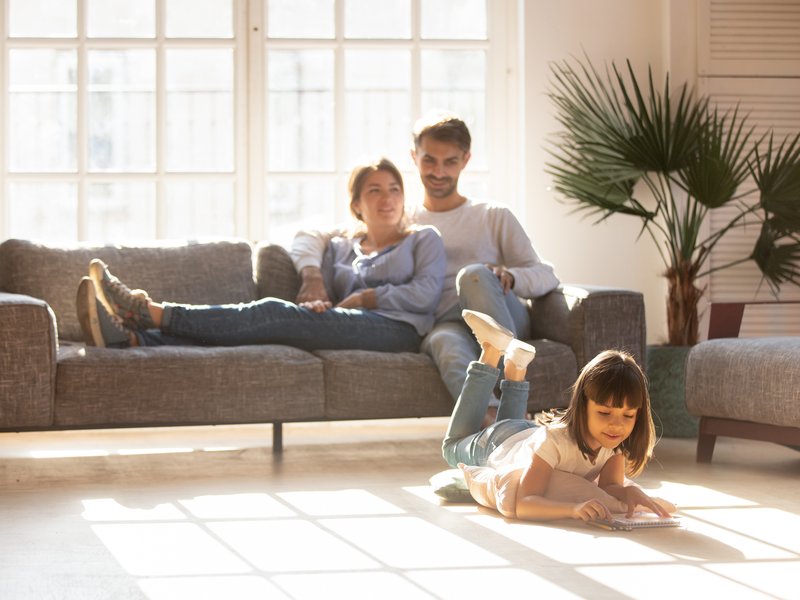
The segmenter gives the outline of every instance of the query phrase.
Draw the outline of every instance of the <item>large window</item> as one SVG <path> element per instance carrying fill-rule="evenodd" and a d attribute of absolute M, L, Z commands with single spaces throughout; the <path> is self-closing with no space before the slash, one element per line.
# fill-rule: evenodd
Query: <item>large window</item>
<path fill-rule="evenodd" d="M 512 79 L 514 0 L 115 0 L 0 0 L 3 13 L 1 108 L 0 237 L 129 242 L 152 239 L 239 236 L 288 244 L 295 230 L 302 227 L 328 227 L 347 216 L 345 185 L 350 168 L 363 157 L 386 154 L 405 172 L 409 201 L 417 201 L 422 194 L 408 153 L 412 121 L 430 109 L 459 112 L 473 131 L 473 159 L 463 177 L 462 190 L 472 195 L 497 197 L 514 205 L 510 195 L 517 152 L 505 146 L 514 123 Z"/>

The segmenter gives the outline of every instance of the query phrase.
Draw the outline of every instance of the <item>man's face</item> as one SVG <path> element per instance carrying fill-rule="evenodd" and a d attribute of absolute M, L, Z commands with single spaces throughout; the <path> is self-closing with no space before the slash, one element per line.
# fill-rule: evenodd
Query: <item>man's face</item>
<path fill-rule="evenodd" d="M 423 136 L 417 149 L 411 153 L 418 169 L 422 183 L 428 196 L 432 198 L 447 198 L 456 192 L 459 176 L 467 164 L 471 155 L 469 152 L 465 152 L 454 143 L 438 141 L 427 136 Z"/>

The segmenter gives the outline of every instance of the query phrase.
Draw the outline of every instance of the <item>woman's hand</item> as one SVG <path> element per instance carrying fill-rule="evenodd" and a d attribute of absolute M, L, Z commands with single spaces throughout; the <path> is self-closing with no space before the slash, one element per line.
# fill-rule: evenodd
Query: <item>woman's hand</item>
<path fill-rule="evenodd" d="M 319 300 L 310 301 L 302 302 L 298 303 L 298 306 L 317 313 L 321 313 L 324 312 L 332 307 L 332 303 L 328 301 Z"/>
<path fill-rule="evenodd" d="M 592 499 L 575 505 L 572 512 L 572 518 L 584 521 L 599 520 L 607 520 L 611 518 L 611 514 L 608 508 L 603 503 L 596 499 Z"/>
<path fill-rule="evenodd" d="M 621 500 L 627 504 L 627 511 L 626 516 L 631 517 L 638 506 L 644 507 L 661 517 L 669 517 L 670 513 L 659 503 L 654 499 L 645 494 L 637 485 L 629 485 L 624 487 L 624 496 Z"/>
<path fill-rule="evenodd" d="M 376 301 L 375 290 L 370 288 L 368 288 L 355 292 L 353 292 L 336 305 L 337 308 L 358 308 L 373 309 L 377 307 Z"/>

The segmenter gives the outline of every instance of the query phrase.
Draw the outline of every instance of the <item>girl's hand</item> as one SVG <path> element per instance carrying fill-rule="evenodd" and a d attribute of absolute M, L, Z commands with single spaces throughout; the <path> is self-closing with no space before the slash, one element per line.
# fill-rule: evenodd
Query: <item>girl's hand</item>
<path fill-rule="evenodd" d="M 636 485 L 629 485 L 624 487 L 624 497 L 623 502 L 627 503 L 627 517 L 631 517 L 638 506 L 643 506 L 651 511 L 661 517 L 669 517 L 670 513 L 660 504 L 646 494 Z"/>
<path fill-rule="evenodd" d="M 318 300 L 313 300 L 315 301 L 299 302 L 298 306 L 317 313 L 321 313 L 327 310 L 332 307 L 332 303 L 328 301 Z"/>
<path fill-rule="evenodd" d="M 585 521 L 598 520 L 607 520 L 611 518 L 611 514 L 608 508 L 603 503 L 598 500 L 593 499 L 582 503 L 576 504 L 573 509 L 572 518 Z"/>

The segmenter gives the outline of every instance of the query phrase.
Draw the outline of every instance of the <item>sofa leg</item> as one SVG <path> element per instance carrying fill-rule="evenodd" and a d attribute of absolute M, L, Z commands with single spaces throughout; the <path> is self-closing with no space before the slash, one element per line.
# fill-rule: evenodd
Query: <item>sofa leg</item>
<path fill-rule="evenodd" d="M 272 422 L 272 429 L 273 435 L 272 448 L 273 454 L 282 454 L 283 450 L 283 437 L 282 422 Z"/>
<path fill-rule="evenodd" d="M 703 433 L 702 429 L 698 436 L 696 456 L 696 462 L 701 463 L 709 463 L 711 462 L 717 436 L 714 434 Z"/>

